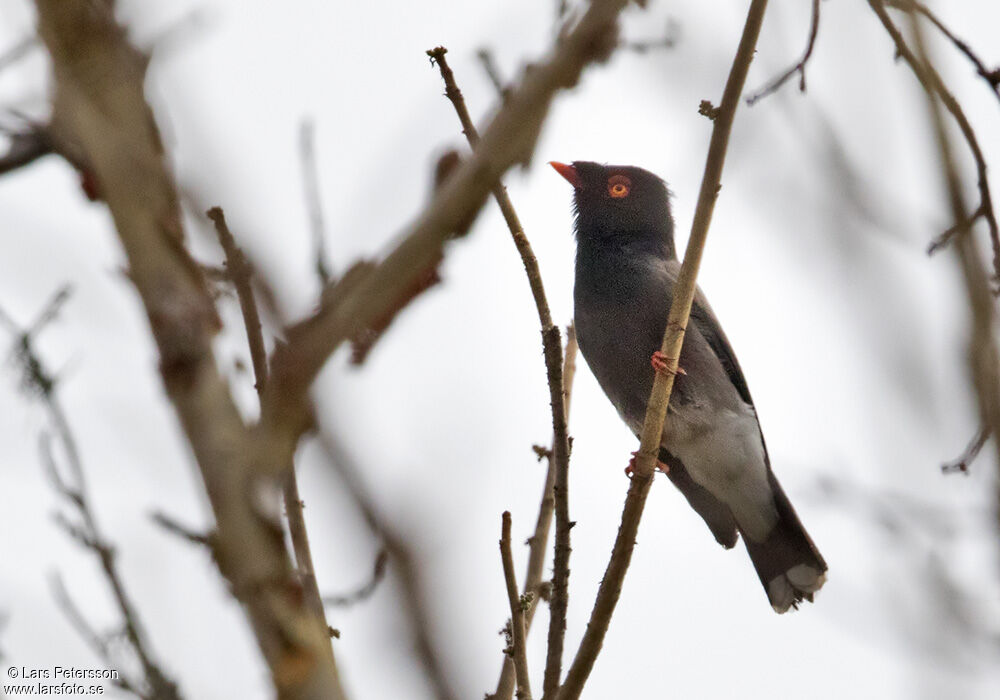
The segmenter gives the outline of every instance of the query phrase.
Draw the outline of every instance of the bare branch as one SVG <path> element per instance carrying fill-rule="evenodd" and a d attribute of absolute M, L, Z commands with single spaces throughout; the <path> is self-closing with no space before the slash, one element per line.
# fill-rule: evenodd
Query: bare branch
<path fill-rule="evenodd" d="M 887 13 L 885 0 L 869 0 L 869 4 L 878 17 L 894 42 L 898 54 L 906 61 L 926 92 L 936 94 L 958 125 L 968 145 L 976 164 L 980 203 L 978 208 L 988 224 L 993 251 L 993 277 L 996 282 L 1000 282 L 1000 232 L 994 210 L 987 174 L 987 166 L 977 137 L 961 106 L 945 85 L 939 74 L 932 66 L 921 61 L 909 47 L 906 41 Z M 965 221 L 969 218 L 964 213 L 957 221 Z"/>
<path fill-rule="evenodd" d="M 385 575 L 389 558 L 388 551 L 384 547 L 377 552 L 371 577 L 367 582 L 355 590 L 344 594 L 323 596 L 323 604 L 336 607 L 347 607 L 365 600 L 372 595 Z"/>
<path fill-rule="evenodd" d="M 520 700 L 531 700 L 530 683 L 525 644 L 526 633 L 525 626 L 525 602 L 518 593 L 517 585 L 511 548 L 511 513 L 505 510 L 502 516 L 502 532 L 499 544 L 506 588 L 511 612 L 512 648 L 511 653 L 517 681 L 516 697 Z"/>
<path fill-rule="evenodd" d="M 314 260 L 314 268 L 323 288 L 330 283 L 332 276 L 329 265 L 326 244 L 326 233 L 320 193 L 318 169 L 316 161 L 315 144 L 315 123 L 309 119 L 303 119 L 300 125 L 299 136 L 299 148 L 306 202 L 313 240 Z"/>
<path fill-rule="evenodd" d="M 661 350 L 667 360 L 667 371 L 656 373 L 641 435 L 641 444 L 622 516 L 622 520 L 607 569 L 600 585 L 595 603 L 585 634 L 558 696 L 559 700 L 576 700 L 580 695 L 602 645 L 629 565 L 641 516 L 653 477 L 669 400 L 696 287 L 696 278 L 716 199 L 721 188 L 721 179 L 731 128 L 755 48 L 768 0 L 752 0 L 743 32 L 714 122 L 704 173 L 688 244 L 675 289 Z"/>
<path fill-rule="evenodd" d="M 259 398 L 262 402 L 268 380 L 268 362 L 259 313 L 253 290 L 253 270 L 229 229 L 222 208 L 214 207 L 206 213 L 214 223 L 220 243 L 225 253 L 228 271 L 236 289 L 244 321 L 255 377 L 255 385 Z M 299 493 L 294 465 L 289 465 L 283 490 L 286 516 L 296 561 L 297 572 L 308 602 L 315 615 L 324 628 L 330 629 L 325 613 L 315 574 L 310 545 L 303 512 L 304 505 Z M 331 645 L 329 651 L 332 657 L 333 650 Z"/>
<path fill-rule="evenodd" d="M 537 260 L 517 214 L 502 183 L 498 182 L 493 189 L 493 195 L 504 217 L 525 269 L 539 318 L 551 405 L 554 438 L 552 451 L 555 468 L 554 492 L 556 517 L 556 534 L 552 599 L 550 603 L 550 623 L 544 685 L 546 695 L 551 696 L 556 691 L 561 673 L 563 642 L 565 633 L 568 596 L 569 555 L 571 551 L 569 534 L 568 483 L 569 440 L 563 393 L 561 338 L 558 327 L 553 323 Z M 474 151 L 478 148 L 479 136 L 445 57 L 447 49 L 439 47 L 427 52 L 438 66 L 446 87 L 445 93 L 455 108 L 467 139 Z"/>
<path fill-rule="evenodd" d="M 955 234 L 971 229 L 975 223 L 984 213 L 983 207 L 979 206 L 968 218 L 955 224 L 944 231 L 932 240 L 927 249 L 927 254 L 932 255 L 947 246 Z"/>
<path fill-rule="evenodd" d="M 811 22 L 807 46 L 803 55 L 799 61 L 764 87 L 746 98 L 747 105 L 752 106 L 758 101 L 775 92 L 795 74 L 799 73 L 799 91 L 806 92 L 806 80 L 805 67 L 812 55 L 818 32 L 820 13 L 820 0 L 812 0 L 812 7 Z"/>
<path fill-rule="evenodd" d="M 990 435 L 989 429 L 980 429 L 972 439 L 961 455 L 956 459 L 941 466 L 942 473 L 948 474 L 953 473 L 959 473 L 968 474 L 970 465 L 976 458 Z"/>
<path fill-rule="evenodd" d="M 162 512 L 153 512 L 150 517 L 153 521 L 167 531 L 182 538 L 193 544 L 209 547 L 210 549 L 214 546 L 213 533 L 199 533 L 183 525 L 173 518 Z"/>
<path fill-rule="evenodd" d="M 660 38 L 649 40 L 636 40 L 623 42 L 620 49 L 642 55 L 660 49 L 671 49 L 675 47 L 678 41 L 679 29 L 677 22 L 672 18 L 668 18 L 662 35 Z"/>
<path fill-rule="evenodd" d="M 58 466 L 52 444 L 53 437 L 46 432 L 41 436 L 40 451 L 43 463 L 57 493 L 65 499 L 75 513 L 75 523 L 62 513 L 56 513 L 56 520 L 73 539 L 96 555 L 113 595 L 130 649 L 140 661 L 143 673 L 142 678 L 122 686 L 141 697 L 159 700 L 179 700 L 180 695 L 176 685 L 162 670 L 149 651 L 149 645 L 136 608 L 126 590 L 118 568 L 114 548 L 101 532 L 89 500 L 82 458 L 73 432 L 57 395 L 57 384 L 35 350 L 33 340 L 56 316 L 69 295 L 68 286 L 59 290 L 27 329 L 20 329 L 7 313 L 0 314 L 15 336 L 19 359 L 22 363 L 24 380 L 31 393 L 39 398 L 44 405 L 55 436 L 61 445 L 70 476 L 66 479 Z M 53 586 L 58 600 L 84 638 L 111 668 L 118 666 L 106 645 L 94 643 L 100 637 L 92 632 L 82 615 L 73 605 L 57 577 Z"/>
<path fill-rule="evenodd" d="M 525 578 L 522 590 L 522 596 L 532 595 L 536 600 L 551 597 L 543 594 L 543 578 L 545 559 L 554 508 L 553 492 L 556 470 L 552 449 L 534 446 L 535 451 L 539 459 L 545 458 L 548 464 L 547 471 L 534 532 L 527 542 L 529 549 Z M 571 325 L 567 329 L 567 339 L 564 353 L 563 376 L 563 399 L 568 423 L 570 409 L 573 383 L 576 371 L 577 344 L 575 328 Z M 515 677 L 513 661 L 506 655 L 496 690 L 489 700 L 509 700 L 514 694 Z M 537 605 L 533 605 L 526 610 L 525 617 L 526 634 L 530 629 Z"/>
<path fill-rule="evenodd" d="M 212 351 L 212 338 L 221 325 L 202 272 L 185 248 L 177 192 L 164 161 L 163 144 L 143 92 L 147 59 L 127 42 L 109 4 L 74 0 L 36 0 L 39 32 L 51 55 L 55 82 L 52 123 L 60 128 L 59 140 L 77 145 L 111 214 L 129 262 L 129 274 L 143 302 L 159 352 L 162 379 L 198 463 L 216 519 L 217 531 L 216 562 L 246 611 L 280 697 L 291 700 L 340 700 L 344 695 L 329 647 L 329 635 L 301 594 L 282 535 L 277 495 L 291 458 L 291 451 L 272 461 L 267 450 L 255 449 L 255 433 L 246 428 Z"/>
<path fill-rule="evenodd" d="M 955 236 L 956 252 L 964 280 L 972 314 L 972 325 L 968 354 L 973 386 L 979 408 L 981 432 L 1000 436 L 1000 356 L 994 334 L 995 308 L 987 279 L 974 241 L 967 229 Z M 909 13 L 910 27 L 919 56 L 910 52 L 900 33 L 890 20 L 880 0 L 868 0 L 870 4 L 895 42 L 923 86 L 945 177 L 945 184 L 953 219 L 957 222 L 965 221 L 967 217 L 962 185 L 940 104 L 944 104 L 955 117 L 955 111 L 948 106 L 950 96 L 936 76 L 924 43 L 920 25 L 915 13 Z M 1000 479 L 994 485 L 996 506 L 1000 506 Z M 1000 470 L 1000 439 L 994 439 L 998 468 Z M 1000 519 L 1000 507 L 996 507 L 995 517 Z"/>
<path fill-rule="evenodd" d="M 431 621 L 420 579 L 417 562 L 405 536 L 393 528 L 380 514 L 359 477 L 359 469 L 339 441 L 328 431 L 320 429 L 317 436 L 319 444 L 330 466 L 337 474 L 374 534 L 381 540 L 383 549 L 388 552 L 397 579 L 403 591 L 403 613 L 407 616 L 413 633 L 417 656 L 435 693 L 437 700 L 455 700 L 459 697 L 451 687 L 445 667 L 434 645 L 431 635 Z"/>
<path fill-rule="evenodd" d="M 915 0 L 887 0 L 885 4 L 889 7 L 893 7 L 901 10 L 910 12 L 915 11 L 926 17 L 960 52 L 964 54 L 974 66 L 978 75 L 982 77 L 1000 101 L 1000 67 L 990 70 L 970 47 L 967 43 L 952 33 L 927 6 Z"/>
<path fill-rule="evenodd" d="M 122 673 L 105 637 L 96 631 L 73 600 L 66 589 L 61 576 L 57 573 L 53 573 L 50 578 L 50 586 L 56 603 L 77 633 L 81 637 L 107 668 L 118 670 L 119 678 L 115 679 L 114 683 L 123 690 L 141 698 L 146 697 L 140 689 L 140 682 L 128 678 L 126 674 Z"/>
<path fill-rule="evenodd" d="M 600 0 L 591 4 L 582 18 L 565 35 L 544 62 L 529 68 L 484 132 L 478 148 L 445 182 L 404 238 L 379 263 L 355 268 L 327 293 L 317 314 L 287 329 L 288 345 L 276 350 L 258 438 L 255 463 L 264 474 L 278 470 L 287 463 L 303 431 L 310 425 L 309 402 L 304 399 L 307 389 L 332 352 L 344 341 L 358 335 L 375 319 L 397 308 L 419 279 L 436 266 L 446 240 L 481 205 L 502 174 L 515 164 L 528 162 L 555 93 L 576 85 L 585 66 L 607 59 L 615 44 L 618 13 L 622 10 L 627 0 Z"/>
<path fill-rule="evenodd" d="M 509 92 L 509 87 L 507 87 L 501 75 L 492 51 L 484 47 L 478 50 L 476 55 L 486 75 L 501 99 L 506 99 Z"/>

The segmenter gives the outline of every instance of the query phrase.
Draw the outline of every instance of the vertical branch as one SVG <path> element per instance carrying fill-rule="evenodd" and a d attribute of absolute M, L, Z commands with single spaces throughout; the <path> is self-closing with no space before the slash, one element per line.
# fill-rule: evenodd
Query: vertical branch
<path fill-rule="evenodd" d="M 304 119 L 301 124 L 299 134 L 300 157 L 302 168 L 307 211 L 309 215 L 311 232 L 313 237 L 315 270 L 323 286 L 327 286 L 333 277 L 329 267 L 326 245 L 326 231 L 318 182 L 319 178 L 315 152 L 315 124 L 312 120 Z"/>
<path fill-rule="evenodd" d="M 527 567 L 521 595 L 531 595 L 536 602 L 526 609 L 525 618 L 526 633 L 530 629 L 542 590 L 542 579 L 554 507 L 553 491 L 555 478 L 555 463 L 551 448 L 545 452 L 548 466 L 534 532 L 528 540 L 529 550 Z M 564 354 L 563 375 L 563 395 L 567 421 L 569 417 L 573 382 L 576 370 L 576 358 L 578 349 L 575 329 L 571 324 L 567 329 L 567 340 Z M 515 675 L 513 660 L 508 656 L 504 656 L 504 661 L 497 687 L 490 700 L 509 700 L 514 693 Z M 554 435 L 553 446 L 556 440 Z"/>
<path fill-rule="evenodd" d="M 525 644 L 525 609 L 526 601 L 519 596 L 517 586 L 511 549 L 511 513 L 505 510 L 502 516 L 502 532 L 500 542 L 501 559 L 511 613 L 511 633 L 512 643 L 511 656 L 517 680 L 517 691 L 516 695 L 519 700 L 531 700 L 530 684 Z"/>
<path fill-rule="evenodd" d="M 983 428 L 981 435 L 992 431 L 996 450 L 997 468 L 1000 469 L 1000 358 L 993 331 L 995 318 L 994 303 L 985 272 L 968 225 L 963 225 L 956 235 L 957 258 L 961 269 L 972 313 L 972 326 L 968 352 L 969 364 Z M 905 41 L 879 4 L 871 0 L 871 4 L 896 44 L 899 51 L 919 79 L 927 98 L 928 109 L 945 178 L 945 185 L 953 219 L 957 225 L 968 221 L 961 177 L 954 159 L 953 148 L 944 122 L 942 103 L 952 111 L 940 91 L 944 84 L 938 79 L 933 81 L 928 74 L 933 70 L 915 14 L 909 13 L 910 21 L 918 55 L 914 55 L 908 48 Z M 995 500 L 995 517 L 1000 530 L 1000 480 L 997 481 Z"/>
<path fill-rule="evenodd" d="M 570 547 L 568 489 L 569 439 L 563 391 L 561 339 L 559 329 L 553 323 L 537 261 L 516 212 L 502 183 L 498 182 L 492 192 L 506 222 L 525 269 L 540 322 L 551 407 L 553 427 L 552 461 L 555 465 L 553 490 L 555 507 L 556 527 L 552 597 L 550 603 L 550 624 L 548 638 L 548 653 L 543 683 L 544 697 L 552 698 L 558 686 L 561 670 L 568 601 L 568 587 Z M 455 108 L 470 146 L 475 150 L 479 141 L 479 137 L 445 56 L 447 49 L 438 46 L 427 53 L 438 66 L 446 87 L 445 93 Z"/>
<path fill-rule="evenodd" d="M 607 569 L 600 586 L 585 634 L 559 694 L 559 700 L 577 700 L 596 660 L 618 599 L 634 546 L 639 523 L 651 483 L 684 334 L 696 289 L 696 279 L 714 207 L 721 185 L 721 177 L 732 124 L 753 55 L 768 0 L 752 0 L 743 32 L 714 122 L 705 168 L 689 241 L 678 278 L 661 349 L 667 360 L 667 371 L 656 374 L 647 409 L 635 468 L 623 511 L 622 520 Z"/>
<path fill-rule="evenodd" d="M 213 222 L 226 257 L 228 273 L 236 289 L 245 324 L 255 378 L 255 385 L 259 399 L 263 399 L 268 379 L 268 368 L 266 351 L 259 314 L 253 291 L 253 271 L 242 250 L 238 247 L 228 226 L 222 208 L 214 207 L 206 213 Z M 299 576 L 309 606 L 324 628 L 329 629 L 315 574 L 311 552 L 294 465 L 289 465 L 283 494 L 290 535 Z M 332 643 L 328 638 L 332 657 Z"/>
<path fill-rule="evenodd" d="M 986 161 L 974 130 L 957 100 L 947 88 L 940 76 L 932 65 L 923 62 L 914 55 L 899 31 L 890 18 L 885 7 L 885 0 L 868 0 L 869 4 L 894 42 L 898 53 L 911 68 L 924 90 L 931 95 L 933 99 L 939 99 L 954 119 L 963 135 L 976 164 L 977 172 L 977 185 L 980 197 L 980 202 L 972 217 L 964 216 L 956 221 L 956 227 L 952 231 L 958 231 L 967 221 L 971 222 L 981 216 L 986 220 L 993 249 L 993 281 L 1000 281 L 1000 229 L 994 209 L 987 173 Z M 945 241 L 951 236 L 942 236 Z"/>

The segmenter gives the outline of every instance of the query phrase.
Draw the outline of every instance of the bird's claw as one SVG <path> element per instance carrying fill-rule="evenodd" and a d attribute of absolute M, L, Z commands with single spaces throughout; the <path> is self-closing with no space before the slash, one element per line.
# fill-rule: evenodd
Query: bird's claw
<path fill-rule="evenodd" d="M 638 450 L 631 452 L 632 456 L 625 470 L 626 477 L 631 478 L 635 470 L 636 463 L 638 452 Z M 657 460 L 655 470 L 665 473 L 665 474 L 669 472 L 669 467 L 661 461 Z"/>
<path fill-rule="evenodd" d="M 668 362 L 673 359 L 668 357 L 660 351 L 655 351 L 651 357 L 651 365 L 656 372 L 664 374 L 683 375 L 687 374 L 685 370 L 678 366 L 674 370 L 670 370 L 668 366 Z"/>

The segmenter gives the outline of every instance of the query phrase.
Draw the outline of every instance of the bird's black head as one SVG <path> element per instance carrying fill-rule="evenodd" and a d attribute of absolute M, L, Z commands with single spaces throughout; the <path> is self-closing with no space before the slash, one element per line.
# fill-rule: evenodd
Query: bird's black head
<path fill-rule="evenodd" d="M 656 248 L 662 247 L 666 257 L 676 257 L 673 239 L 673 223 L 669 202 L 670 193 L 664 181 L 649 171 L 633 166 L 613 166 L 584 161 L 575 161 L 570 165 L 555 162 L 549 163 L 574 186 L 575 231 L 579 242 L 595 242 L 612 237 L 625 237 L 637 243 L 647 243 Z"/>

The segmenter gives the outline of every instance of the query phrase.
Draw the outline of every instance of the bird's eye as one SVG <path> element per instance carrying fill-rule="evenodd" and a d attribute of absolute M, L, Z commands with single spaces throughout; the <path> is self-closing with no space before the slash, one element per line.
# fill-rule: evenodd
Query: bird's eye
<path fill-rule="evenodd" d="M 629 195 L 631 185 L 631 181 L 626 177 L 622 175 L 616 175 L 608 179 L 608 193 L 613 198 L 623 198 Z"/>

